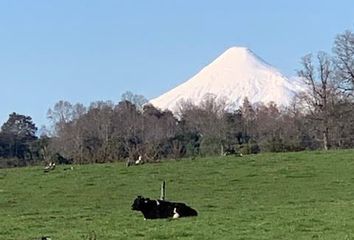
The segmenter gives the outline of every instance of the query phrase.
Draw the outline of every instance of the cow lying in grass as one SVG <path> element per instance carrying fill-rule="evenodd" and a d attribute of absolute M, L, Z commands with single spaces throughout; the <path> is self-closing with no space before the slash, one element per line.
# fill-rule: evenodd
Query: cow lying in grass
<path fill-rule="evenodd" d="M 55 163 L 51 162 L 49 164 L 44 167 L 44 172 L 48 172 L 54 170 L 56 166 Z"/>
<path fill-rule="evenodd" d="M 150 200 L 149 198 L 145 198 L 139 195 L 134 201 L 132 205 L 132 210 L 139 211 L 143 213 L 145 219 L 170 218 L 174 218 L 196 216 L 198 215 L 197 211 L 183 203 L 165 201 L 163 200 Z"/>

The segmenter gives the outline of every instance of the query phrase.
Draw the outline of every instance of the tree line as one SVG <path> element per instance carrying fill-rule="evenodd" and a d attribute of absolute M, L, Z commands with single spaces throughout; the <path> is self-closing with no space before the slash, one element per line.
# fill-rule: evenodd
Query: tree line
<path fill-rule="evenodd" d="M 164 158 L 174 159 L 207 155 L 244 154 L 263 152 L 276 152 L 321 149 L 333 149 L 354 148 L 354 32 L 346 31 L 336 37 L 332 54 L 321 52 L 303 57 L 298 75 L 307 88 L 295 98 L 289 107 L 280 107 L 273 103 L 251 104 L 247 97 L 239 108 L 230 111 L 224 101 L 218 99 L 212 95 L 207 95 L 199 105 L 187 101 L 181 102 L 179 111 L 175 114 L 167 110 L 162 111 L 149 104 L 143 96 L 128 92 L 123 95 L 120 102 L 100 101 L 92 103 L 87 107 L 82 104 L 73 104 L 66 101 L 59 101 L 47 112 L 53 128 L 48 133 L 41 136 L 36 135 L 37 128 L 30 117 L 14 113 L 10 114 L 8 121 L 0 129 L 0 166 L 23 166 L 40 162 L 54 161 L 60 163 L 99 163 L 137 159 L 139 155 L 146 161 L 157 161 Z"/>

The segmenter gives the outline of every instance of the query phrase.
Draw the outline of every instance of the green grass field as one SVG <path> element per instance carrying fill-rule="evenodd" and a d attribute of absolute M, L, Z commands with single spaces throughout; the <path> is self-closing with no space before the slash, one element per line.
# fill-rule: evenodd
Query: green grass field
<path fill-rule="evenodd" d="M 204 158 L 193 160 L 169 161 L 126 168 L 123 163 L 74 166 L 74 170 L 64 171 L 64 166 L 60 166 L 50 173 L 44 173 L 41 167 L 0 170 L 0 240 L 21 240 L 38 239 L 42 236 L 50 236 L 52 240 L 105 239 L 283 239 L 354 239 L 354 150 L 341 151 L 264 154 L 241 157 Z M 143 220 L 143 215 L 130 209 L 132 201 L 137 195 L 158 199 L 160 192 L 160 185 L 162 180 L 166 180 L 168 200 L 185 202 L 200 212 L 198 217 L 170 220 Z"/>

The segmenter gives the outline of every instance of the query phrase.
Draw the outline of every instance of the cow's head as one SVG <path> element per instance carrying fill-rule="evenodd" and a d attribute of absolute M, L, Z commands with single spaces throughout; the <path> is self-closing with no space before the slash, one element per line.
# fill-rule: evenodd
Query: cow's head
<path fill-rule="evenodd" d="M 134 201 L 131 207 L 132 207 L 132 210 L 141 211 L 148 202 L 149 199 L 147 198 L 145 198 L 141 196 L 137 196 L 137 197 Z"/>

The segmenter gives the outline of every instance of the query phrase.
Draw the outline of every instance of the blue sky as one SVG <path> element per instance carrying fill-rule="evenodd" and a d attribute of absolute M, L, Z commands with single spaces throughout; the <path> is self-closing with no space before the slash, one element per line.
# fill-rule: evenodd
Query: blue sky
<path fill-rule="evenodd" d="M 231 46 L 246 46 L 286 75 L 295 75 L 295 70 L 299 68 L 299 61 L 303 55 L 320 50 L 331 51 L 335 35 L 347 29 L 354 30 L 354 0 L 333 1 L 327 0 L 308 0 L 286 1 L 279 0 L 257 1 L 220 0 L 216 1 L 184 0 L 163 0 L 135 1 L 105 0 L 101 1 L 79 0 L 42 1 L 38 0 L 1 0 L 0 8 L 0 124 L 6 121 L 11 111 L 31 116 L 38 127 L 47 123 L 46 116 L 47 110 L 60 100 L 66 100 L 75 103 L 79 102 L 87 105 L 91 102 L 99 100 L 111 100 L 118 103 L 122 94 L 128 90 L 151 98 L 156 97 L 190 78 L 224 51 Z"/>

